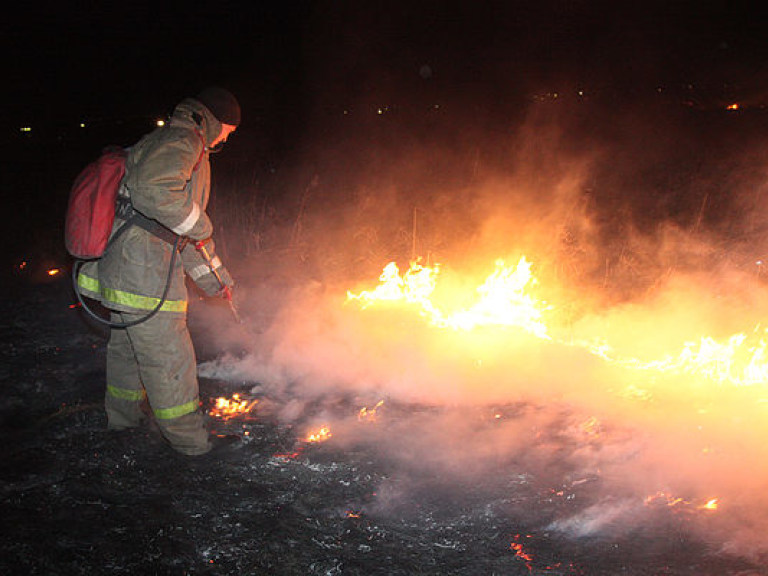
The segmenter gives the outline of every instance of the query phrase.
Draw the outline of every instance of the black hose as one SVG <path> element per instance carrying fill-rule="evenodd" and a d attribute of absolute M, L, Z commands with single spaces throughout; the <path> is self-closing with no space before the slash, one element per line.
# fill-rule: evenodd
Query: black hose
<path fill-rule="evenodd" d="M 84 261 L 80 260 L 76 260 L 73 266 L 72 271 L 73 287 L 78 300 L 85 312 L 98 322 L 111 328 L 124 329 L 140 324 L 148 320 L 158 313 L 167 299 L 172 279 L 173 272 L 179 246 L 181 242 L 181 236 L 177 236 L 173 248 L 166 284 L 160 300 L 156 307 L 145 316 L 134 321 L 122 323 L 104 319 L 88 307 L 79 291 L 77 281 L 77 277 L 80 266 Z"/>

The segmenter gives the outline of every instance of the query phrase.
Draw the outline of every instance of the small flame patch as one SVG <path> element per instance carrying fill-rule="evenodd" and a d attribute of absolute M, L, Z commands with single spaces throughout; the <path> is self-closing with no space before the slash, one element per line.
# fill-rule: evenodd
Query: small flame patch
<path fill-rule="evenodd" d="M 248 414 L 251 410 L 259 401 L 258 399 L 250 400 L 242 399 L 239 394 L 234 394 L 231 399 L 220 397 L 216 399 L 215 406 L 209 412 L 210 416 L 218 417 L 227 420 L 244 414 Z"/>
<path fill-rule="evenodd" d="M 308 443 L 316 443 L 323 442 L 331 438 L 332 434 L 330 428 L 325 425 L 319 429 L 315 432 L 312 432 L 308 434 L 305 440 Z"/>

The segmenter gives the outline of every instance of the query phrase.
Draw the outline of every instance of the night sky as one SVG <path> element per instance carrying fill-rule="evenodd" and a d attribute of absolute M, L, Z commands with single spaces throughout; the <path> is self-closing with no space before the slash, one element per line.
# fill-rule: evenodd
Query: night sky
<path fill-rule="evenodd" d="M 768 103 L 768 21 L 747 2 L 639 2 L 550 1 L 462 2 L 451 0 L 369 2 L 328 0 L 265 2 L 224 1 L 170 5 L 162 2 L 52 2 L 48 0 L 21 4 L 1 20 L 3 104 L 0 114 L 0 153 L 5 163 L 0 182 L 5 190 L 27 189 L 27 199 L 14 197 L 17 212 L 38 218 L 41 207 L 28 201 L 32 196 L 51 209 L 50 220 L 59 223 L 69 183 L 105 144 L 132 145 L 181 100 L 214 83 L 230 88 L 242 102 L 243 122 L 224 157 L 238 166 L 219 173 L 256 172 L 269 175 L 280 166 L 311 168 L 317 150 L 341 149 L 340 125 L 352 135 L 346 149 L 356 154 L 365 147 L 350 142 L 367 141 L 378 127 L 377 110 L 397 111 L 398 128 L 387 136 L 392 142 L 429 132 L 430 113 L 439 107 L 442 129 L 430 132 L 428 150 L 457 138 L 466 149 L 505 129 L 538 96 L 557 94 L 561 102 L 577 95 L 612 105 L 618 116 L 632 115 L 647 98 L 677 107 L 686 102 L 702 109 L 721 109 L 734 100 L 746 109 L 762 110 Z M 59 204 L 48 205 L 53 193 Z"/>
<path fill-rule="evenodd" d="M 288 118 L 330 105 L 348 106 L 365 101 L 396 99 L 402 107 L 426 98 L 484 102 L 542 90 L 562 90 L 564 86 L 630 92 L 692 85 L 707 92 L 737 91 L 759 101 L 767 91 L 768 24 L 749 4 L 699 2 L 433 2 L 217 2 L 180 4 L 171 8 L 157 2 L 35 2 L 24 4 L 17 16 L 4 18 L 0 28 L 3 47 L 4 126 L 77 122 L 82 119 L 165 113 L 179 99 L 212 82 L 227 85 L 243 99 L 246 120 L 271 114 Z"/>

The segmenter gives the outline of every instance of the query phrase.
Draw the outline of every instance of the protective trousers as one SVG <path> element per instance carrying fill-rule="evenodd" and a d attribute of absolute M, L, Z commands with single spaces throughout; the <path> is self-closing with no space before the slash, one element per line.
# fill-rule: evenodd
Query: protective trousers
<path fill-rule="evenodd" d="M 141 404 L 145 396 L 162 433 L 176 451 L 189 455 L 196 455 L 208 452 L 211 446 L 200 409 L 195 353 L 184 315 L 161 313 L 144 322 L 125 329 L 112 329 L 107 348 L 107 386 L 105 405 L 110 429 L 121 429 L 138 426 L 144 417 Z M 112 312 L 112 321 L 127 323 L 147 315 Z"/>

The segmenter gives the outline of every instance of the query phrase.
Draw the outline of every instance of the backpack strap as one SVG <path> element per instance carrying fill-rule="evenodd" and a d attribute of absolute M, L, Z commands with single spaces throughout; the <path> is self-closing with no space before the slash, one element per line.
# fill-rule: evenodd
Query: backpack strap
<path fill-rule="evenodd" d="M 178 238 L 177 234 L 157 221 L 149 218 L 134 209 L 129 198 L 122 196 L 118 196 L 116 204 L 116 216 L 126 221 L 115 233 L 109 241 L 110 244 L 128 228 L 133 225 L 143 229 L 169 244 L 174 244 Z"/>

